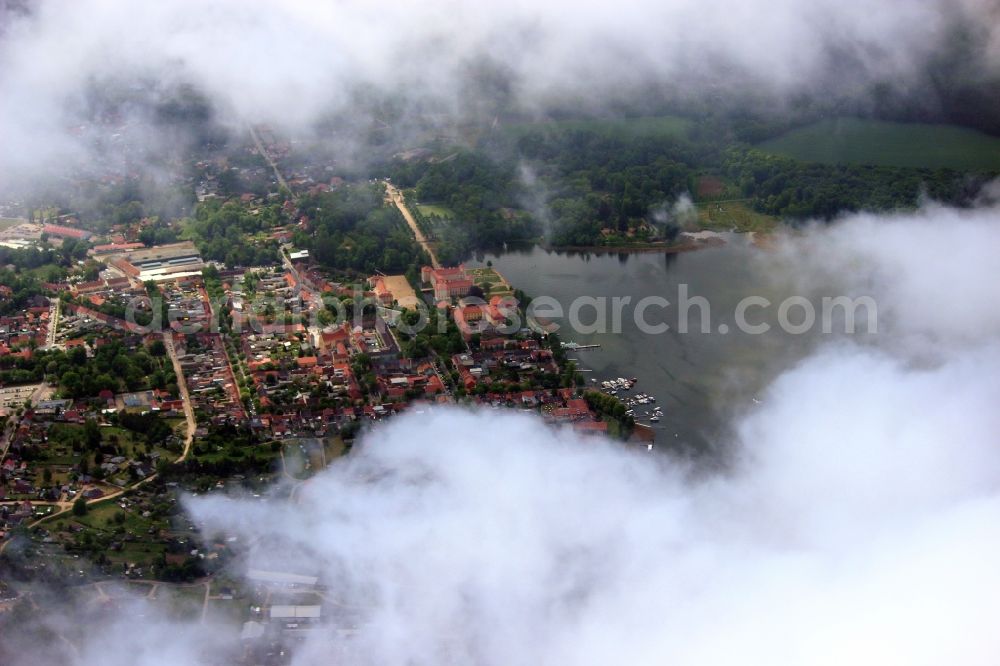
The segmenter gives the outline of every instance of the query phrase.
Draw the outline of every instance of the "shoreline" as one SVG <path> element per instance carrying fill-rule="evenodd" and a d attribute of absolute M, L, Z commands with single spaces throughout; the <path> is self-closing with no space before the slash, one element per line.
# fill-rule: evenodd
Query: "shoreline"
<path fill-rule="evenodd" d="M 592 246 L 566 245 L 555 246 L 542 242 L 535 244 L 540 248 L 546 251 L 584 252 L 598 254 L 646 253 L 678 254 L 680 253 L 722 247 L 727 243 L 723 237 L 712 237 L 699 240 L 677 244 L 652 243 L 617 246 L 596 245 Z"/>

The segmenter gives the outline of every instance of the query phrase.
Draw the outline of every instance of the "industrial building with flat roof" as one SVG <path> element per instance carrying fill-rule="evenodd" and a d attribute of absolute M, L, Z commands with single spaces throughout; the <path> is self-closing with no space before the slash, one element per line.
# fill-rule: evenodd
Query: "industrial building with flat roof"
<path fill-rule="evenodd" d="M 188 241 L 133 251 L 115 257 L 108 262 L 130 278 L 139 282 L 173 280 L 200 275 L 205 265 L 194 243 Z"/>
<path fill-rule="evenodd" d="M 256 583 L 295 588 L 314 588 L 318 581 L 318 576 L 303 575 L 292 573 L 268 571 L 253 569 L 247 571 L 247 578 Z"/>
<path fill-rule="evenodd" d="M 321 606 L 317 605 L 273 605 L 270 610 L 270 618 L 273 620 L 318 620 L 321 616 Z"/>

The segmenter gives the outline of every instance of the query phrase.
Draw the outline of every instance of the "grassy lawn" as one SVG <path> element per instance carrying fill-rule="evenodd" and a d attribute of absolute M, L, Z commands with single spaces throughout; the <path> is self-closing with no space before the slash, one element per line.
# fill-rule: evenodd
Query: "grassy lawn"
<path fill-rule="evenodd" d="M 14 227 L 21 223 L 27 220 L 16 218 L 12 218 L 0 217 L 0 231 Z"/>
<path fill-rule="evenodd" d="M 115 563 L 119 563 L 130 562 L 142 567 L 148 566 L 156 562 L 161 554 L 166 550 L 166 546 L 161 543 L 142 541 L 136 541 L 132 542 L 123 542 L 122 549 L 118 551 L 108 552 L 107 556 L 109 561 Z"/>
<path fill-rule="evenodd" d="M 454 219 L 454 213 L 447 207 L 436 204 L 418 204 L 416 207 L 420 213 L 422 215 L 426 217 L 435 216 L 446 219 Z"/>
<path fill-rule="evenodd" d="M 475 284 L 480 285 L 488 282 L 490 286 L 489 292 L 485 294 L 487 298 L 494 296 L 506 296 L 512 294 L 512 290 L 501 275 L 492 268 L 487 267 L 481 268 L 471 268 L 468 270 Z"/>
<path fill-rule="evenodd" d="M 120 427 L 114 426 L 101 428 L 102 440 L 105 444 L 116 444 L 122 451 L 122 455 L 128 458 L 132 458 L 135 454 L 137 442 L 137 436 L 132 432 Z"/>
<path fill-rule="evenodd" d="M 113 501 L 108 501 L 95 504 L 88 507 L 88 511 L 86 515 L 72 518 L 73 521 L 85 526 L 104 530 L 109 529 L 112 520 L 115 515 L 124 511 Z"/>
<path fill-rule="evenodd" d="M 705 229 L 720 231 L 727 231 L 734 230 L 742 232 L 766 232 L 772 230 L 778 223 L 776 218 L 754 211 L 746 202 L 735 201 L 731 202 L 714 202 L 697 204 L 699 226 Z"/>
<path fill-rule="evenodd" d="M 138 535 L 147 533 L 150 527 L 155 527 L 159 529 L 169 527 L 165 521 L 156 521 L 143 517 L 137 513 L 134 506 L 127 511 L 120 508 L 118 504 L 121 498 L 105 501 L 89 505 L 86 515 L 80 516 L 69 514 L 55 521 L 54 526 L 61 527 L 73 522 L 83 526 L 101 530 L 112 530 L 120 526 L 114 523 L 115 515 L 124 514 L 126 519 L 119 525 L 127 531 Z"/>
<path fill-rule="evenodd" d="M 492 293 L 509 292 L 509 285 L 500 273 L 490 267 L 482 267 L 480 268 L 469 268 L 468 272 L 476 284 L 488 282 L 492 285 Z"/>
<path fill-rule="evenodd" d="M 182 418 L 169 418 L 164 419 L 171 428 L 177 438 L 183 441 L 186 435 L 187 429 L 186 419 Z M 157 450 L 161 450 L 158 447 Z"/>
<path fill-rule="evenodd" d="M 340 435 L 335 436 L 324 439 L 325 454 L 328 464 L 337 458 L 344 454 L 345 447 L 344 442 Z"/>
<path fill-rule="evenodd" d="M 823 120 L 791 131 L 783 135 L 759 144 L 758 148 L 764 151 L 805 161 L 832 164 L 868 164 L 886 166 L 921 168 L 949 168 L 959 170 L 1000 170 L 1000 139 L 974 130 L 955 126 L 912 123 L 898 123 L 848 118 Z"/>
<path fill-rule="evenodd" d="M 243 457 L 248 456 L 252 453 L 259 459 L 273 460 L 278 458 L 278 453 L 272 452 L 269 445 L 258 445 L 240 447 L 236 450 L 240 452 L 244 455 L 231 456 L 229 451 L 225 449 L 199 452 L 195 452 L 195 457 L 199 460 L 208 463 L 217 463 L 230 456 L 233 460 L 242 460 Z"/>

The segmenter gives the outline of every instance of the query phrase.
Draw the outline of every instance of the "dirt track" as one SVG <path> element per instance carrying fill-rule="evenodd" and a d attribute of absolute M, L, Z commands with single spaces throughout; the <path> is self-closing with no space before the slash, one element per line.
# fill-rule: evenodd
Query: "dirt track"
<path fill-rule="evenodd" d="M 413 233 L 418 243 L 423 248 L 430 258 L 432 266 L 440 269 L 441 265 L 428 241 L 420 229 L 411 213 L 407 207 L 402 193 L 396 188 L 388 182 L 384 182 L 389 197 L 400 211 Z"/>

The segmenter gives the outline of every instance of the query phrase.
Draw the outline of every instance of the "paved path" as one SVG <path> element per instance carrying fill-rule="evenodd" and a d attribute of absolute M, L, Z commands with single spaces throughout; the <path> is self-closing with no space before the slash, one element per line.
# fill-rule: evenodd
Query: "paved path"
<path fill-rule="evenodd" d="M 183 462 L 189 454 L 196 427 L 196 422 L 184 374 L 175 349 L 171 332 L 169 330 L 163 332 L 163 339 L 165 347 L 173 365 L 178 387 L 184 408 L 187 430 L 182 454 L 175 462 Z"/>
<path fill-rule="evenodd" d="M 441 265 L 434 251 L 416 222 L 414 217 L 407 207 L 402 193 L 390 183 L 386 180 L 385 185 L 387 193 L 391 201 L 397 206 L 414 235 L 418 243 L 430 257 L 431 263 L 434 268 L 440 268 Z"/>

